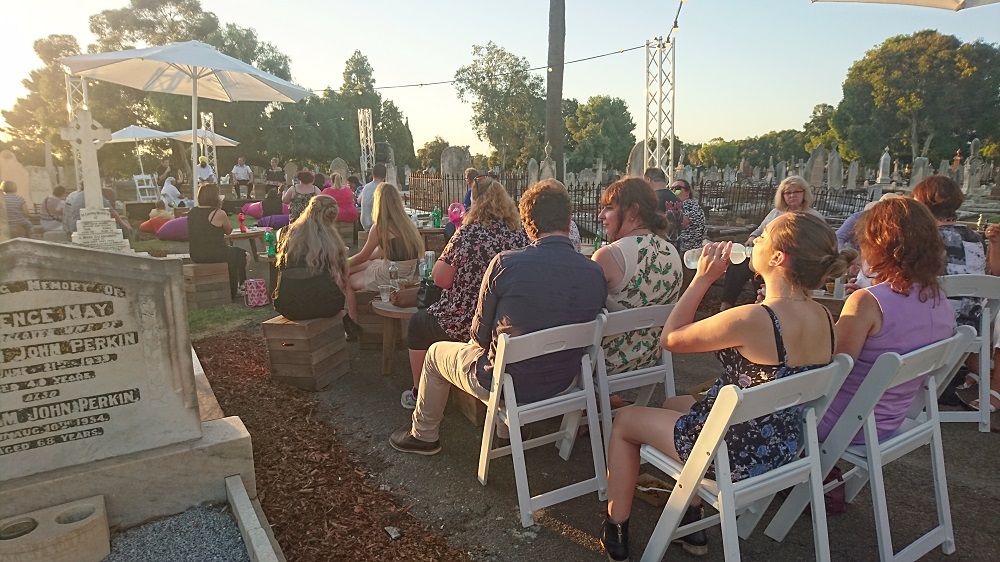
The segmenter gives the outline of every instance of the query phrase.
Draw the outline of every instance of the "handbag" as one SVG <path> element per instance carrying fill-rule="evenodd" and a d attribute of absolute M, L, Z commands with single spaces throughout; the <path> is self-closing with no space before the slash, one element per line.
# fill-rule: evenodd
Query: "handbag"
<path fill-rule="evenodd" d="M 442 289 L 431 280 L 424 278 L 417 289 L 416 298 L 416 305 L 418 309 L 425 309 L 439 300 L 441 296 Z"/>
<path fill-rule="evenodd" d="M 266 305 L 270 302 L 268 296 L 266 282 L 261 278 L 250 278 L 245 281 L 244 290 L 244 298 L 246 306 L 251 307 L 258 307 Z"/>

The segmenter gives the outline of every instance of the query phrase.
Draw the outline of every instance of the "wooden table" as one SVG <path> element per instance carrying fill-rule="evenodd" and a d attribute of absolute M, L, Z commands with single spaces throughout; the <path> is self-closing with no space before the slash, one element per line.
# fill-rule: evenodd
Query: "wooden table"
<path fill-rule="evenodd" d="M 418 231 L 421 235 L 424 240 L 425 248 L 429 247 L 430 239 L 436 236 L 443 236 L 445 232 L 444 227 L 434 228 L 436 227 L 418 227 Z"/>
<path fill-rule="evenodd" d="M 242 232 L 235 228 L 231 233 L 224 235 L 230 246 L 233 246 L 235 241 L 240 240 L 248 240 L 250 244 L 254 261 L 259 261 L 257 245 L 256 244 L 256 240 L 260 239 L 263 243 L 265 229 L 248 229 L 247 232 Z"/>
<path fill-rule="evenodd" d="M 400 308 L 388 302 L 377 299 L 371 302 L 372 310 L 378 315 L 383 317 L 383 348 L 382 375 L 391 375 L 396 340 L 400 332 L 400 328 L 403 320 L 407 320 L 419 310 L 415 307 Z"/>

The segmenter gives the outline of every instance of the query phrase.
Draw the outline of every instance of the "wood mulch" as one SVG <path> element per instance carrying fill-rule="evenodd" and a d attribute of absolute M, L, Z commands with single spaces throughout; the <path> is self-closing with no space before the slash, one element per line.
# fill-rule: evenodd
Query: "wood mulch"
<path fill-rule="evenodd" d="M 325 562 L 334 560 L 472 560 L 468 554 L 449 546 L 444 535 L 424 525 L 408 512 L 413 505 L 402 505 L 387 491 L 382 491 L 359 459 L 337 440 L 337 431 L 317 418 L 318 403 L 310 393 L 270 381 L 265 339 L 259 334 L 231 332 L 200 339 L 193 344 L 223 411 L 241 418 L 252 436 L 258 496 L 285 556 L 294 562 Z M 384 527 L 397 527 L 402 535 L 397 539 L 391 540 Z"/>

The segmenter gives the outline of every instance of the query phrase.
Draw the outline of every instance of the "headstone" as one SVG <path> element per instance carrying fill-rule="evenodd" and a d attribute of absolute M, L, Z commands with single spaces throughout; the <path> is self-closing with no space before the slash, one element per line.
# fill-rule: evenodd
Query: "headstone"
<path fill-rule="evenodd" d="M 539 165 L 536 159 L 531 158 L 528 163 L 527 167 L 528 185 L 533 185 L 539 181 Z"/>
<path fill-rule="evenodd" d="M 723 171 L 723 181 L 730 183 L 734 182 L 736 180 L 736 176 L 735 172 L 731 167 L 727 165 Z"/>
<path fill-rule="evenodd" d="M 846 187 L 853 190 L 857 188 L 857 184 L 859 169 L 859 159 L 855 159 L 850 162 L 848 169 L 848 175 Z"/>
<path fill-rule="evenodd" d="M 908 186 L 911 190 L 930 174 L 929 163 L 929 158 L 921 156 L 914 159 Z"/>
<path fill-rule="evenodd" d="M 408 187 L 410 184 L 410 180 L 412 175 L 412 171 L 409 165 L 405 165 L 403 170 L 404 176 L 404 185 Z"/>
<path fill-rule="evenodd" d="M 754 181 L 759 181 L 761 178 L 761 168 L 759 167 L 753 167 L 752 170 L 751 176 Z"/>
<path fill-rule="evenodd" d="M 690 185 L 695 185 L 694 170 L 690 165 L 685 165 L 683 169 L 681 174 L 681 178 L 687 181 Z"/>
<path fill-rule="evenodd" d="M 823 182 L 824 171 L 827 161 L 827 152 L 825 147 L 821 144 L 815 147 L 811 153 L 807 163 L 804 177 L 808 184 L 815 188 L 821 187 Z"/>
<path fill-rule="evenodd" d="M 795 167 L 795 175 L 797 175 L 804 178 L 806 173 L 806 165 L 803 159 L 800 158 L 797 163 Z"/>
<path fill-rule="evenodd" d="M 5 181 L 9 180 L 15 182 L 17 189 L 16 193 L 24 198 L 32 209 L 33 203 L 30 187 L 30 177 L 28 172 L 24 166 L 19 163 L 14 153 L 8 150 L 4 150 L 0 152 L 0 181 Z"/>
<path fill-rule="evenodd" d="M 284 167 L 285 178 L 286 177 L 289 184 L 287 185 L 292 185 L 295 181 L 295 174 L 299 171 L 299 167 L 292 161 L 287 161 Z"/>
<path fill-rule="evenodd" d="M 3 332 L 0 407 L 0 481 L 196 439 L 202 436 L 189 343 L 179 261 L 101 253 L 88 249 L 16 239 L 0 245 L 0 262 L 11 265 L 0 270 L 0 326 Z"/>
<path fill-rule="evenodd" d="M 769 182 L 774 180 L 775 176 L 775 169 L 774 160 L 773 156 L 770 156 L 765 178 Z"/>
<path fill-rule="evenodd" d="M 392 185 L 397 187 L 397 189 L 402 190 L 402 187 L 398 181 L 397 171 L 395 164 L 390 162 L 386 164 L 386 182 Z"/>
<path fill-rule="evenodd" d="M 838 143 L 834 140 L 831 144 L 831 151 L 828 159 L 827 166 L 828 188 L 840 191 L 843 187 L 843 161 L 838 149 Z"/>
<path fill-rule="evenodd" d="M 903 176 L 900 170 L 900 160 L 897 158 L 894 162 L 893 173 L 892 171 L 891 180 L 897 184 L 901 184 L 903 181 Z"/>
<path fill-rule="evenodd" d="M 979 190 L 982 174 L 982 159 L 979 154 L 980 146 L 980 140 L 976 138 L 971 142 L 970 151 L 970 156 L 966 161 L 964 172 L 964 182 L 961 184 L 965 193 L 970 194 L 975 190 Z"/>
<path fill-rule="evenodd" d="M 464 173 L 466 169 L 472 167 L 472 157 L 467 147 L 449 146 L 443 150 L 441 157 L 441 178 L 451 178 L 455 181 L 442 181 L 442 200 L 439 205 L 443 209 L 447 209 L 451 202 L 464 200 L 466 189 L 464 181 Z"/>
<path fill-rule="evenodd" d="M 777 165 L 775 169 L 775 177 L 778 182 L 784 180 L 787 175 L 787 166 L 786 162 L 782 159 Z"/>
<path fill-rule="evenodd" d="M 340 174 L 342 178 L 346 181 L 346 179 L 349 175 L 349 168 L 346 161 L 338 157 L 332 160 L 329 168 L 331 178 L 333 174 Z"/>
<path fill-rule="evenodd" d="M 942 159 L 940 162 L 937 174 L 946 175 L 950 175 L 950 167 L 948 159 Z"/>
<path fill-rule="evenodd" d="M 644 177 L 645 167 L 645 148 L 643 142 L 639 141 L 634 146 L 629 155 L 627 163 L 627 168 L 626 172 L 629 177 Z"/>
<path fill-rule="evenodd" d="M 601 156 L 597 161 L 595 168 L 595 185 L 599 185 L 603 183 L 605 171 L 604 166 L 604 162 Z"/>
<path fill-rule="evenodd" d="M 578 177 L 578 181 L 582 184 L 588 186 L 593 186 L 596 181 L 596 176 L 592 168 L 584 168 L 580 173 Z"/>
<path fill-rule="evenodd" d="M 721 175 L 718 167 L 714 165 L 708 169 L 706 173 L 707 179 L 709 181 L 717 182 L 721 181 Z"/>
<path fill-rule="evenodd" d="M 878 174 L 876 178 L 876 183 L 881 184 L 889 184 L 891 180 L 890 175 L 891 175 L 890 170 L 892 159 L 889 153 L 889 148 L 886 147 L 883 154 L 880 159 Z"/>
<path fill-rule="evenodd" d="M 552 179 L 556 179 L 557 171 L 555 162 L 551 157 L 551 153 L 552 149 L 551 145 L 548 141 L 544 148 L 545 157 L 541 163 L 539 169 L 539 180 Z M 642 177 L 642 171 L 639 172 L 639 177 Z M 630 171 L 631 169 L 631 161 L 630 163 Z"/>
<path fill-rule="evenodd" d="M 565 185 L 573 186 L 577 184 L 579 180 L 577 174 L 569 171 L 566 175 Z"/>

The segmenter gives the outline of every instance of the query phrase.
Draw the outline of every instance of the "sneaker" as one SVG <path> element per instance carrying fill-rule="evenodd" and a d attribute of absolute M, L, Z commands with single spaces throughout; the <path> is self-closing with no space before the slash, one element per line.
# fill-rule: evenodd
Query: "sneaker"
<path fill-rule="evenodd" d="M 411 389 L 407 389 L 402 393 L 400 401 L 401 405 L 405 408 L 410 410 L 414 410 L 416 405 L 416 398 L 413 393 Z"/>
<path fill-rule="evenodd" d="M 233 298 L 241 298 L 245 296 L 245 292 L 242 288 L 238 288 L 233 296 Z"/>
<path fill-rule="evenodd" d="M 629 560 L 628 544 L 629 539 L 628 520 L 618 524 L 611 522 L 610 519 L 605 519 L 600 543 L 605 550 L 609 561 L 614 562 L 621 562 Z"/>
<path fill-rule="evenodd" d="M 343 322 L 347 341 L 358 341 L 363 330 L 361 326 L 349 316 L 345 314 Z"/>
<path fill-rule="evenodd" d="M 400 452 L 411 453 L 428 456 L 437 454 L 441 449 L 440 444 L 438 440 L 432 442 L 422 441 L 414 437 L 411 433 L 409 426 L 392 433 L 389 440 L 391 447 Z"/>
<path fill-rule="evenodd" d="M 684 536 L 673 539 L 672 543 L 681 545 L 684 550 L 689 553 L 698 556 L 703 556 L 708 554 L 708 540 L 704 529 Z M 678 527 L 700 521 L 704 516 L 704 508 L 700 506 L 699 507 L 689 506 Z"/>

